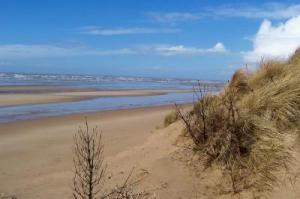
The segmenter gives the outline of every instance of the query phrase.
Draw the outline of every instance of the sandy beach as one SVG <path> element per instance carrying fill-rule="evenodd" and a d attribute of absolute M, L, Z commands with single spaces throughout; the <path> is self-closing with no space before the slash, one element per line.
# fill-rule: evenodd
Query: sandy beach
<path fill-rule="evenodd" d="M 218 169 L 211 168 L 196 174 L 194 168 L 188 166 L 189 162 L 179 157 L 183 155 L 177 152 L 181 150 L 177 143 L 184 127 L 180 121 L 167 127 L 163 126 L 164 117 L 173 110 L 175 106 L 162 106 L 113 111 L 106 111 L 93 113 L 77 114 L 24 121 L 13 122 L 0 125 L 0 198 L 6 196 L 16 196 L 17 198 L 28 199 L 72 198 L 73 156 L 73 136 L 77 131 L 79 125 L 84 125 L 84 118 L 87 117 L 90 127 L 98 126 L 102 132 L 105 148 L 104 152 L 107 169 L 105 187 L 111 187 L 124 181 L 134 167 L 133 179 L 142 179 L 135 189 L 150 192 L 154 198 L 172 199 L 177 198 L 252 198 L 252 195 L 246 192 L 241 195 L 218 195 L 218 185 L 221 175 Z M 295 191 L 293 187 L 284 185 L 277 188 L 270 194 L 271 198 L 281 198 L 285 196 L 296 198 L 300 191 Z M 191 105 L 185 105 L 184 107 L 187 111 Z"/>
<path fill-rule="evenodd" d="M 72 115 L 17 122 L 0 125 L 0 196 L 11 195 L 15 195 L 19 198 L 37 199 L 40 198 L 71 198 L 72 168 L 72 155 L 73 135 L 77 130 L 79 125 L 83 125 L 84 117 L 88 118 L 90 126 L 97 126 L 102 130 L 105 147 L 105 153 L 106 161 L 109 166 L 108 170 L 108 174 L 113 177 L 107 183 L 112 183 L 123 180 L 132 167 L 136 167 L 137 174 L 143 169 L 152 174 L 152 178 L 148 182 L 154 183 L 158 192 L 167 193 L 170 197 L 192 187 L 188 185 L 181 187 L 179 183 L 172 185 L 174 176 L 165 170 L 178 173 L 187 172 L 171 162 L 167 155 L 174 150 L 170 141 L 175 138 L 179 131 L 174 129 L 165 134 L 162 128 L 164 117 L 175 107 L 171 106 L 161 106 L 159 107 L 154 107 L 125 110 Z M 166 137 L 170 137 L 167 139 L 161 139 Z M 170 194 L 171 189 L 174 193 Z M 170 135 L 173 131 L 174 135 Z"/>
<path fill-rule="evenodd" d="M 179 121 L 167 127 L 163 124 L 165 116 L 175 110 L 173 105 L 163 105 L 140 108 L 82 113 L 38 118 L 0 124 L 0 199 L 13 196 L 24 199 L 72 198 L 73 159 L 73 137 L 80 125 L 83 126 L 86 117 L 90 127 L 98 126 L 102 133 L 103 138 L 105 161 L 107 168 L 105 188 L 110 188 L 123 182 L 134 168 L 132 179 L 142 179 L 135 188 L 140 191 L 146 191 L 152 194 L 152 198 L 172 199 L 177 198 L 233 198 L 231 194 L 219 194 L 219 184 L 222 177 L 220 170 L 216 168 L 210 168 L 203 171 L 190 163 L 194 160 L 192 154 L 185 154 L 180 146 L 184 125 Z M 138 96 L 159 95 L 170 92 L 188 92 L 184 90 L 123 90 L 105 91 L 66 89 L 47 87 L 32 86 L 13 87 L 1 87 L 0 92 L 0 106 L 11 106 L 25 104 L 32 104 L 77 101 L 96 97 L 121 96 Z M 295 199 L 300 193 L 293 188 L 300 186 L 300 181 L 296 181 L 292 187 L 290 183 L 275 188 L 269 195 L 273 198 L 281 198 L 287 196 Z M 244 198 L 254 198 L 247 191 L 239 195 Z M 186 111 L 191 108 L 192 104 L 181 105 Z M 300 164 L 296 164 L 296 170 L 300 169 Z"/>

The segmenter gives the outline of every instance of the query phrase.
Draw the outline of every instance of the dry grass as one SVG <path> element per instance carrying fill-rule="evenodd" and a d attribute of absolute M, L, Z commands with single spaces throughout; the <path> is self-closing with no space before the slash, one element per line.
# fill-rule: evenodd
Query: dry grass
<path fill-rule="evenodd" d="M 274 185 L 278 182 L 277 174 L 283 170 L 288 168 L 288 164 L 291 158 L 290 152 L 291 140 L 287 141 L 287 137 L 295 133 L 299 126 L 300 118 L 300 51 L 297 51 L 295 55 L 285 62 L 274 61 L 262 62 L 259 67 L 255 72 L 251 73 L 241 70 L 236 71 L 228 84 L 219 95 L 206 95 L 202 93 L 203 97 L 195 104 L 192 112 L 189 115 L 179 114 L 186 126 L 187 131 L 194 142 L 194 149 L 206 159 L 205 163 L 207 167 L 217 164 L 223 169 L 224 175 L 229 177 L 231 181 L 232 192 L 237 193 L 245 189 L 251 188 L 257 191 L 262 191 L 271 190 Z"/>
<path fill-rule="evenodd" d="M 164 122 L 164 126 L 166 127 L 175 122 L 179 119 L 179 115 L 177 111 L 174 111 L 170 113 L 165 117 Z"/>

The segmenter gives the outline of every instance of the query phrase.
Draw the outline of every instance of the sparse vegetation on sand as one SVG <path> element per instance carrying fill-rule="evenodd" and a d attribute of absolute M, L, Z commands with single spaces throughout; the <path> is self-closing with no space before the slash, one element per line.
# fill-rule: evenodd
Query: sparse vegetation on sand
<path fill-rule="evenodd" d="M 179 111 L 180 117 L 185 122 L 186 129 L 193 141 L 193 147 L 195 152 L 201 155 L 205 161 L 205 166 L 209 167 L 213 165 L 218 165 L 231 182 L 232 191 L 236 193 L 249 188 L 258 191 L 266 191 L 271 190 L 278 181 L 278 173 L 284 170 L 288 170 L 291 157 L 290 150 L 296 140 L 300 119 L 300 52 L 299 50 L 287 61 L 272 61 L 262 62 L 256 71 L 252 72 L 241 69 L 236 71 L 222 92 L 217 95 L 204 94 L 201 86 L 199 91 L 202 96 L 194 105 L 193 110 L 188 114 L 183 114 Z"/>
<path fill-rule="evenodd" d="M 98 198 L 101 199 L 137 199 L 148 198 L 149 193 L 144 191 L 140 192 L 136 192 L 133 187 L 137 185 L 139 180 L 132 181 L 131 178 L 134 170 L 133 168 L 131 172 L 122 184 L 123 185 L 116 185 L 112 188 L 108 190 L 105 186 L 106 172 L 106 166 L 104 163 L 104 156 L 103 154 L 104 146 L 102 143 L 102 138 L 101 133 L 97 127 L 92 129 L 90 129 L 86 119 L 85 128 L 79 127 L 78 133 L 74 135 L 74 155 L 73 159 L 74 167 L 73 190 L 73 199 L 94 199 Z"/>
<path fill-rule="evenodd" d="M 175 122 L 179 119 L 180 119 L 179 114 L 177 111 L 174 111 L 170 113 L 165 117 L 164 122 L 164 126 L 166 127 Z"/>

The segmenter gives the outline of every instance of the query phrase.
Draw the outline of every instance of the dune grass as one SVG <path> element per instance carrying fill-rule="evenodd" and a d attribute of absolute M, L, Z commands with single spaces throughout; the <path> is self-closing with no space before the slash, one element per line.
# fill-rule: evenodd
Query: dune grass
<path fill-rule="evenodd" d="M 208 167 L 214 164 L 218 165 L 222 168 L 224 175 L 229 177 L 231 181 L 232 191 L 237 193 L 245 189 L 252 188 L 258 191 L 264 191 L 271 190 L 278 181 L 277 174 L 281 171 L 288 168 L 289 163 L 291 159 L 290 150 L 294 142 L 286 138 L 296 134 L 299 128 L 300 116 L 300 51 L 298 50 L 288 61 L 274 61 L 262 62 L 255 72 L 251 72 L 241 69 L 236 71 L 222 92 L 217 95 L 205 95 L 194 104 L 193 111 L 187 115 L 179 113 L 180 117 L 185 122 L 186 129 L 193 141 L 195 151 L 202 154 L 205 160 L 205 166 Z"/>
<path fill-rule="evenodd" d="M 174 111 L 172 112 L 167 115 L 166 116 L 164 119 L 164 126 L 166 127 L 180 119 L 179 116 L 178 112 L 176 111 Z"/>

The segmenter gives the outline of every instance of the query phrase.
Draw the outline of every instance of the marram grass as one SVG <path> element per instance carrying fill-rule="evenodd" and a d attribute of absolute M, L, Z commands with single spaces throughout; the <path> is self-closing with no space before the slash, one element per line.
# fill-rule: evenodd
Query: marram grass
<path fill-rule="evenodd" d="M 194 104 L 194 108 L 189 115 L 184 116 L 181 114 L 183 120 L 186 125 L 186 128 L 194 142 L 194 146 L 195 150 L 204 155 L 206 160 L 206 166 L 210 166 L 214 163 L 222 167 L 224 172 L 231 180 L 233 192 L 239 192 L 245 189 L 251 188 L 258 191 L 264 191 L 271 190 L 278 182 L 278 173 L 288 168 L 289 162 L 291 159 L 290 150 L 295 140 L 286 141 L 286 137 L 295 133 L 299 127 L 300 117 L 300 51 L 298 50 L 288 61 L 269 61 L 260 64 L 256 71 L 252 72 L 241 69 L 236 71 L 222 92 L 217 95 L 207 95 Z"/>

